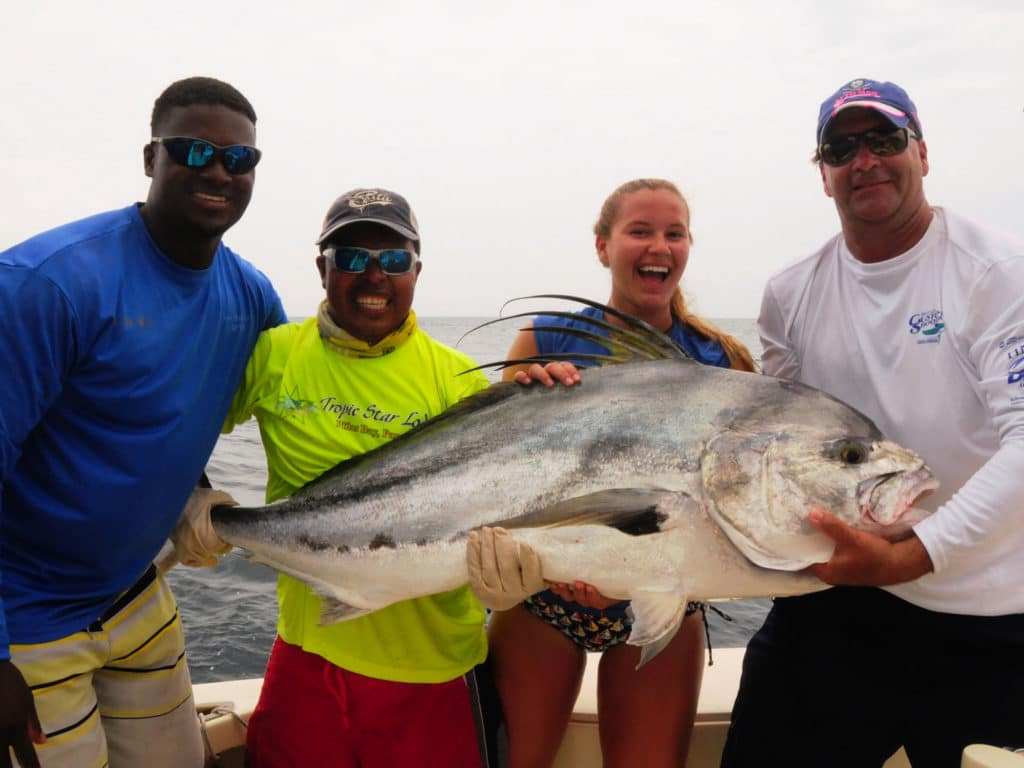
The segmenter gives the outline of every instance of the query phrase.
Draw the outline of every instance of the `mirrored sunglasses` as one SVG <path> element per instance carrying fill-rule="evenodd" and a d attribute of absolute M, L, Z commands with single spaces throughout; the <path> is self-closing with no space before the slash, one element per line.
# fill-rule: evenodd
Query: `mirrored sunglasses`
<path fill-rule="evenodd" d="M 819 155 L 825 164 L 835 167 L 846 165 L 856 157 L 861 144 L 865 145 L 872 154 L 881 157 L 889 157 L 897 155 L 905 151 L 911 138 L 918 138 L 909 128 L 899 128 L 892 131 L 872 130 L 859 133 L 843 134 L 831 136 L 819 146 Z"/>
<path fill-rule="evenodd" d="M 414 267 L 418 260 L 417 254 L 413 251 L 402 249 L 371 249 L 349 246 L 325 248 L 322 253 L 327 258 L 333 261 L 336 268 L 341 271 L 354 274 L 365 272 L 371 261 L 376 261 L 385 274 L 394 275 L 408 274 Z"/>
<path fill-rule="evenodd" d="M 229 174 L 236 175 L 247 173 L 255 168 L 261 157 L 261 151 L 254 147 L 243 145 L 222 146 L 191 137 L 152 137 L 151 142 L 163 145 L 171 158 L 177 164 L 196 169 L 205 168 L 218 159 Z"/>

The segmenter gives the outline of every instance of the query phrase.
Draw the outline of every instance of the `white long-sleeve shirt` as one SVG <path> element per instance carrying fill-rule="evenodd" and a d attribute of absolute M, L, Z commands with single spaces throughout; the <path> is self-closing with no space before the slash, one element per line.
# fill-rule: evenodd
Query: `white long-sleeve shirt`
<path fill-rule="evenodd" d="M 914 581 L 886 588 L 907 601 L 931 610 L 974 615 L 1024 614 L 1024 245 L 936 207 L 926 235 L 910 251 L 883 262 L 867 264 L 855 260 L 838 234 L 815 253 L 774 275 L 766 286 L 758 326 L 764 348 L 763 371 L 770 375 L 799 380 L 838 397 L 871 417 L 886 436 L 917 451 L 930 466 L 942 485 L 920 505 L 935 512 L 913 528 L 933 560 L 934 572 Z"/>

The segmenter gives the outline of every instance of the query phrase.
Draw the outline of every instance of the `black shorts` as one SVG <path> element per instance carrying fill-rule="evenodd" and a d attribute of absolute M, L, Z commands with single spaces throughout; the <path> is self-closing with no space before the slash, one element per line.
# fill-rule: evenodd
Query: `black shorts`
<path fill-rule="evenodd" d="M 870 768 L 880 766 L 903 745 L 914 768 L 959 768 L 963 747 L 974 742 L 1016 747 L 1024 744 L 1024 615 L 981 617 L 933 612 L 914 606 L 881 589 L 840 587 L 800 597 L 777 599 L 761 630 L 750 640 L 721 768 L 759 766 Z"/>

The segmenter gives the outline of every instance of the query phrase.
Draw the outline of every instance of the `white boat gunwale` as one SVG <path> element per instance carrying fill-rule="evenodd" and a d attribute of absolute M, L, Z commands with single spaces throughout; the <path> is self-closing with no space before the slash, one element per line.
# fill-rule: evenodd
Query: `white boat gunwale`
<path fill-rule="evenodd" d="M 739 682 L 745 648 L 718 648 L 713 651 L 714 665 L 705 666 L 694 730 L 686 765 L 690 768 L 718 768 L 730 720 L 731 709 Z M 242 766 L 242 748 L 245 742 L 246 723 L 260 695 L 262 677 L 198 684 L 193 687 L 197 709 L 204 716 L 206 736 L 211 753 L 221 758 L 210 763 L 211 768 L 233 768 Z M 591 653 L 588 657 L 584 679 L 564 741 L 553 768 L 571 768 L 601 765 L 597 720 L 597 654 Z M 965 750 L 961 768 L 1024 768 L 1024 756 L 985 745 L 972 745 Z M 884 768 L 911 768 L 902 749 L 885 763 Z"/>

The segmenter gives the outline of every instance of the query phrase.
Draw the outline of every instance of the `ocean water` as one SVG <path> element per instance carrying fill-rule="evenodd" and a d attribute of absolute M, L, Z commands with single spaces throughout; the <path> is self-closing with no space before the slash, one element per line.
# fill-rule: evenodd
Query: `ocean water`
<path fill-rule="evenodd" d="M 178 600 L 186 635 L 186 648 L 193 680 L 197 683 L 262 676 L 276 631 L 276 572 L 229 554 L 214 568 L 174 568 L 167 576 Z M 255 420 L 248 422 L 220 438 L 206 470 L 214 487 L 224 489 L 243 505 L 263 505 L 266 464 Z M 419 319 L 422 327 L 435 338 L 466 353 L 482 364 L 503 359 L 518 328 L 516 321 L 507 321 L 466 333 L 490 318 L 427 317 Z M 710 611 L 708 617 L 712 647 L 743 647 L 762 621 L 771 602 L 767 600 L 741 600 L 714 604 L 731 618 L 731 622 Z M 719 319 L 718 326 L 744 341 L 756 356 L 760 348 L 753 319 Z M 487 374 L 497 382 L 501 373 L 492 370 Z"/>

